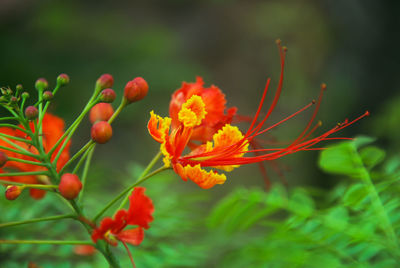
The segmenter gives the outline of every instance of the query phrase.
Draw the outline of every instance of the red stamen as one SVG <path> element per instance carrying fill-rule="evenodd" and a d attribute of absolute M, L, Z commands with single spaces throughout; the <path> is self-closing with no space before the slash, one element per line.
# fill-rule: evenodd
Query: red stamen
<path fill-rule="evenodd" d="M 124 246 L 127 252 L 129 257 L 132 264 L 132 267 L 135 268 L 136 268 L 136 266 L 134 262 L 133 257 L 130 251 L 128 246 L 127 245 L 124 241 L 120 240 Z"/>
<path fill-rule="evenodd" d="M 280 40 L 277 40 L 277 44 L 279 49 L 281 64 L 280 78 L 276 92 L 272 103 L 266 115 L 262 121 L 258 124 L 254 131 L 253 130 L 249 133 L 246 133 L 246 136 L 251 133 L 254 132 L 258 132 L 258 130 L 262 128 L 263 125 L 274 109 L 279 99 L 282 90 L 283 80 L 284 70 L 285 56 L 287 49 L 288 48 L 282 49 L 282 48 Z"/>

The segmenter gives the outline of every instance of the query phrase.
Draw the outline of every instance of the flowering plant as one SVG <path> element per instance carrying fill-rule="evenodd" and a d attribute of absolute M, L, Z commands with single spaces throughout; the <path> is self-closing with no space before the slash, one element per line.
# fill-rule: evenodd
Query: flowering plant
<path fill-rule="evenodd" d="M 313 136 L 317 128 L 321 126 L 320 122 L 314 123 L 326 86 L 322 84 L 319 98 L 309 103 L 299 110 L 276 123 L 266 125 L 277 104 L 283 87 L 283 75 L 286 50 L 278 41 L 281 60 L 281 72 L 278 85 L 271 104 L 263 117 L 263 106 L 269 87 L 270 79 L 268 79 L 257 109 L 246 131 L 242 131 L 232 124 L 239 118 L 237 107 L 227 108 L 225 96 L 217 86 L 206 87 L 202 78 L 198 77 L 194 83 L 185 83 L 173 93 L 169 108 L 169 117 L 161 117 L 151 110 L 147 128 L 152 138 L 160 144 L 160 151 L 145 169 L 140 177 L 111 200 L 93 217 L 89 217 L 83 209 L 87 175 L 96 146 L 108 142 L 113 136 L 112 123 L 127 106 L 144 98 L 147 94 L 149 87 L 144 78 L 138 77 L 127 83 L 119 106 L 115 111 L 111 105 L 117 96 L 112 88 L 114 80 L 110 74 L 103 74 L 96 82 L 93 94 L 75 121 L 66 128 L 63 119 L 48 112 L 49 104 L 56 100 L 58 90 L 69 83 L 69 77 L 65 74 L 58 75 L 55 89 L 48 91 L 48 82 L 42 78 L 37 80 L 35 86 L 39 98 L 30 105 L 26 104 L 32 99 L 20 84 L 15 89 L 3 88 L 0 104 L 10 115 L 0 119 L 0 179 L 5 187 L 5 197 L 9 200 L 15 200 L 25 189 L 29 189 L 31 197 L 35 199 L 42 199 L 47 192 L 58 197 L 70 207 L 72 213 L 0 224 L 0 228 L 44 221 L 56 221 L 69 218 L 75 220 L 85 227 L 91 239 L 86 241 L 40 240 L 0 240 L 1 244 L 34 243 L 49 244 L 80 245 L 80 252 L 91 252 L 95 249 L 101 253 L 112 267 L 120 267 L 119 263 L 110 247 L 122 243 L 127 250 L 133 266 L 135 265 L 127 243 L 138 247 L 144 239 L 144 229 L 150 228 L 153 220 L 154 205 L 150 197 L 144 194 L 145 188 L 138 186 L 160 172 L 171 169 L 184 181 L 190 180 L 203 189 L 211 188 L 218 184 L 224 184 L 227 179 L 224 172 L 229 172 L 242 165 L 256 163 L 262 164 L 299 151 L 320 150 L 325 148 L 319 145 L 321 141 L 351 139 L 332 136 L 339 131 L 368 115 L 368 111 L 351 121 L 346 120 L 320 135 Z M 295 117 L 312 106 L 316 107 L 304 129 L 294 140 L 285 146 L 269 148 L 260 147 L 257 139 L 263 134 Z M 91 124 L 91 139 L 75 153 L 70 152 L 71 139 L 88 113 Z M 118 201 L 119 205 L 112 217 L 102 217 Z M 157 169 L 152 169 L 162 156 L 163 164 Z M 124 209 L 129 201 L 129 209 Z"/>

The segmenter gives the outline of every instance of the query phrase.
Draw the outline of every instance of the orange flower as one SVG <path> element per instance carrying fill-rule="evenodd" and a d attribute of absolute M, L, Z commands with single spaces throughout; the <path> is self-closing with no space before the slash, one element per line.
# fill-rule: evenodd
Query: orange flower
<path fill-rule="evenodd" d="M 166 166 L 172 165 L 173 169 L 184 180 L 190 179 L 201 187 L 206 189 L 218 184 L 223 184 L 226 180 L 225 174 L 218 173 L 215 169 L 230 171 L 241 165 L 277 159 L 288 154 L 306 150 L 318 150 L 323 149 L 312 147 L 322 141 L 336 139 L 348 139 L 329 136 L 352 124 L 370 113 L 367 112 L 350 122 L 347 120 L 319 136 L 314 138 L 310 138 L 311 134 L 321 125 L 320 121 L 312 127 L 315 118 L 326 86 L 322 85 L 318 101 L 311 102 L 295 113 L 276 123 L 264 128 L 266 122 L 278 102 L 282 88 L 284 61 L 286 49 L 281 47 L 278 42 L 281 59 L 281 74 L 277 89 L 271 105 L 263 119 L 259 120 L 259 116 L 269 87 L 270 79 L 268 80 L 255 116 L 248 130 L 244 134 L 237 127 L 225 122 L 224 126 L 213 129 L 211 138 L 205 134 L 201 140 L 202 144 L 194 148 L 190 146 L 192 150 L 187 155 L 182 154 L 192 139 L 196 139 L 197 130 L 214 122 L 223 123 L 227 117 L 219 109 L 216 113 L 217 104 L 208 99 L 208 94 L 204 93 L 207 89 L 202 88 L 202 80 L 198 80 L 195 84 L 184 84 L 182 92 L 194 92 L 188 97 L 182 93 L 175 93 L 170 107 L 171 118 L 167 117 L 162 118 L 151 111 L 148 126 L 149 133 L 157 142 L 161 143 L 161 151 L 164 156 L 164 162 Z M 278 126 L 314 105 L 315 104 L 314 112 L 305 128 L 297 138 L 286 147 L 249 150 L 249 146 L 254 140 L 258 136 Z M 223 106 L 222 111 L 225 109 L 225 98 L 220 100 Z M 255 153 L 255 156 L 245 156 L 246 153 Z M 204 167 L 212 168 L 208 172 Z M 207 111 L 213 112 L 211 117 Z M 182 105 L 175 104 L 183 101 Z"/>
<path fill-rule="evenodd" d="M 45 114 L 42 123 L 43 137 L 43 146 L 46 153 L 55 145 L 58 140 L 64 133 L 64 121 L 59 117 L 49 114 Z M 4 168 L 14 170 L 21 172 L 28 172 L 45 170 L 45 167 L 24 163 L 12 161 L 9 160 L 4 166 Z M 0 179 L 29 184 L 41 183 L 37 176 L 32 176 L 27 176 L 0 177 Z M 66 164 L 70 157 L 69 152 L 70 143 L 69 141 L 65 148 L 62 152 L 57 162 L 57 172 Z M 4 127 L 0 129 L 0 133 L 30 140 L 24 132 L 17 129 Z M 2 150 L 9 157 L 38 162 L 37 160 L 31 157 L 21 154 L 12 152 L 7 150 Z M 14 143 L 34 154 L 38 154 L 36 148 L 20 141 L 13 141 Z M 45 195 L 45 191 L 37 189 L 31 189 L 30 192 L 31 196 L 36 199 L 40 199 Z M 14 147 L 3 140 L 0 140 L 0 145 L 5 147 L 14 148 Z M 53 161 L 61 146 L 59 146 L 51 156 L 51 161 Z M 31 121 L 30 126 L 31 129 L 34 133 L 34 126 Z M 24 127 L 19 124 L 20 129 Z M 0 170 L 3 174 L 4 171 Z"/>
<path fill-rule="evenodd" d="M 213 85 L 207 88 L 203 87 L 204 83 L 203 79 L 201 77 L 197 77 L 195 83 L 189 83 L 183 82 L 182 87 L 173 93 L 169 108 L 170 116 L 172 120 L 171 124 L 173 128 L 177 128 L 180 123 L 178 115 L 182 107 L 182 105 L 194 95 L 200 96 L 205 105 L 206 114 L 204 120 L 198 125 L 193 128 L 193 132 L 190 138 L 189 146 L 193 148 L 197 146 L 193 141 L 204 143 L 212 138 L 213 135 L 226 124 L 231 122 L 234 115 L 236 114 L 237 108 L 233 107 L 226 109 L 226 101 L 225 96 L 219 88 Z"/>

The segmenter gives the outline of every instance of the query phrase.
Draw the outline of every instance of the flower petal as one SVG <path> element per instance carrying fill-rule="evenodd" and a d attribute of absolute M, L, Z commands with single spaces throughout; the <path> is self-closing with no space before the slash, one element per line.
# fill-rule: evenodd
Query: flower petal
<path fill-rule="evenodd" d="M 168 135 L 171 122 L 171 118 L 167 117 L 163 118 L 157 115 L 152 111 L 150 113 L 151 117 L 148 123 L 147 127 L 150 134 L 153 138 L 155 140 L 160 143 L 164 143 L 167 135 Z"/>
<path fill-rule="evenodd" d="M 187 165 L 183 167 L 183 171 L 182 174 L 184 174 L 185 178 L 188 178 L 197 184 L 202 188 L 204 189 L 208 189 L 216 185 L 217 184 L 223 184 L 226 180 L 226 176 L 223 174 L 219 174 L 216 172 L 212 170 L 208 172 L 200 167 L 200 163 L 199 165 L 193 166 Z"/>
<path fill-rule="evenodd" d="M 130 202 L 128 213 L 127 223 L 131 225 L 137 225 L 147 229 L 149 228 L 149 223 L 153 221 L 152 213 L 154 212 L 154 207 L 151 199 L 144 194 L 145 188 L 143 187 L 136 187 L 129 198 Z"/>
<path fill-rule="evenodd" d="M 122 231 L 116 235 L 117 239 L 122 241 L 136 246 L 140 245 L 144 238 L 144 232 L 142 228 L 140 227 L 136 227 L 138 228 L 130 229 Z"/>

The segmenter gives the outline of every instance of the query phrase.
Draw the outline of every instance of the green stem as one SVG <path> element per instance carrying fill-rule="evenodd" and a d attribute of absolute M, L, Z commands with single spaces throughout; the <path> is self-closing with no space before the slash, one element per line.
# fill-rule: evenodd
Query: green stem
<path fill-rule="evenodd" d="M 93 242 L 89 241 L 84 241 L 74 240 L 70 241 L 58 240 L 0 240 L 0 244 L 44 244 L 63 245 L 90 245 L 94 246 Z"/>
<path fill-rule="evenodd" d="M 4 137 L 1 135 L 0 134 L 0 139 L 12 146 L 19 150 L 25 154 L 30 154 L 32 153 L 28 151 L 24 148 Z"/>
<path fill-rule="evenodd" d="M 0 127 L 4 127 L 13 128 L 18 130 L 26 134 L 28 134 L 31 132 L 27 130 L 18 126 L 11 124 L 6 123 L 2 123 L 1 122 Z M 18 120 L 20 119 L 15 119 Z"/>
<path fill-rule="evenodd" d="M 170 169 L 170 167 L 166 167 L 164 166 L 154 171 L 141 179 L 137 181 L 133 184 L 125 189 L 116 197 L 107 204 L 93 219 L 94 222 L 100 217 L 113 205 L 121 198 L 129 192 L 135 187 L 153 176 L 165 170 Z"/>
<path fill-rule="evenodd" d="M 148 174 L 153 167 L 155 165 L 162 155 L 161 151 L 160 153 L 159 151 L 158 153 L 151 161 L 142 173 L 137 180 L 138 181 L 139 181 Z M 125 206 L 129 199 L 129 197 L 132 191 L 131 191 L 127 193 L 117 210 L 119 210 L 123 208 Z"/>
<path fill-rule="evenodd" d="M 63 167 L 60 171 L 61 175 L 63 173 L 66 168 L 82 154 L 88 150 L 94 143 L 94 142 L 95 141 L 91 140 L 85 144 L 78 152 L 73 155 L 70 159 Z M 53 163 L 56 163 L 56 159 L 54 159 Z"/>
<path fill-rule="evenodd" d="M 12 139 L 18 141 L 23 142 L 27 144 L 32 144 L 32 142 L 31 141 L 24 138 L 17 137 L 15 136 L 9 135 L 2 133 L 0 133 L 0 137 Z"/>
<path fill-rule="evenodd" d="M 126 99 L 124 98 L 122 98 L 122 100 L 119 106 L 115 111 L 108 121 L 109 124 L 111 124 L 121 112 L 123 109 L 128 103 Z"/>
<path fill-rule="evenodd" d="M 41 166 L 46 166 L 47 168 L 48 164 L 46 163 L 44 163 L 32 161 L 21 159 L 20 158 L 8 157 L 8 161 L 11 161 L 23 163 L 34 165 Z"/>
<path fill-rule="evenodd" d="M 82 204 L 82 201 L 84 193 L 86 182 L 86 180 L 90 165 L 95 148 L 95 144 L 91 149 L 88 150 L 88 152 L 84 167 L 81 178 L 82 186 L 82 188 L 79 194 L 78 199 L 78 204 Z"/>
<path fill-rule="evenodd" d="M 17 118 L 13 117 L 2 117 L 1 116 L 0 121 L 15 120 L 19 120 Z"/>
<path fill-rule="evenodd" d="M 11 222 L 0 224 L 0 228 L 14 226 L 20 225 L 33 223 L 40 222 L 57 220 L 69 218 L 75 218 L 75 216 L 71 214 L 65 214 L 67 215 L 62 215 L 45 217 L 33 219 L 18 221 Z"/>
<path fill-rule="evenodd" d="M 64 143 L 59 151 L 59 153 L 56 157 L 58 160 L 57 156 L 59 157 L 59 156 L 65 147 L 66 145 L 78 126 L 85 116 L 90 110 L 97 102 L 98 101 L 94 101 L 100 92 L 101 88 L 96 86 L 95 90 L 92 96 L 86 105 L 83 109 L 81 113 L 65 132 L 58 140 L 51 150 L 50 148 L 49 155 L 52 155 L 57 148 L 58 148 L 61 143 Z"/>
<path fill-rule="evenodd" d="M 42 189 L 45 190 L 56 189 L 59 187 L 56 185 L 38 184 L 26 184 L 17 182 L 2 180 L 1 179 L 0 183 L 4 184 L 13 185 L 22 186 L 28 188 Z"/>
<path fill-rule="evenodd" d="M 0 177 L 18 176 L 35 175 L 49 175 L 49 173 L 45 171 L 35 171 L 31 172 L 16 172 L 4 173 L 0 173 Z"/>
<path fill-rule="evenodd" d="M 19 154 L 25 155 L 31 157 L 36 158 L 34 159 L 39 159 L 40 157 L 40 156 L 27 152 L 22 152 L 22 151 L 11 148 L 4 146 L 0 146 L 0 149 L 6 150 L 12 152 Z"/>
<path fill-rule="evenodd" d="M 385 209 L 383 204 L 375 187 L 371 179 L 368 171 L 364 168 L 362 173 L 362 177 L 365 183 L 369 193 L 371 194 L 371 202 L 379 217 L 382 224 L 382 228 L 389 240 L 391 240 L 398 249 L 399 245 L 396 234 L 388 216 Z"/>

